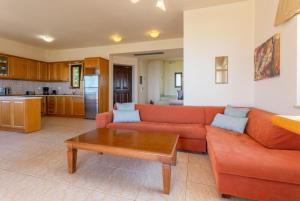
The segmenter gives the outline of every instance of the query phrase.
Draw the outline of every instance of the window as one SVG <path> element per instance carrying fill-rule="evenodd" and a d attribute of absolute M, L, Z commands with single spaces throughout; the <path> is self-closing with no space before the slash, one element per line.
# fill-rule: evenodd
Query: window
<path fill-rule="evenodd" d="M 176 72 L 175 75 L 175 88 L 182 88 L 182 72 Z"/>
<path fill-rule="evenodd" d="M 76 64 L 78 65 L 72 65 L 71 68 L 71 87 L 74 88 L 80 88 L 80 84 L 81 72 L 81 66 L 82 68 L 81 64 Z"/>

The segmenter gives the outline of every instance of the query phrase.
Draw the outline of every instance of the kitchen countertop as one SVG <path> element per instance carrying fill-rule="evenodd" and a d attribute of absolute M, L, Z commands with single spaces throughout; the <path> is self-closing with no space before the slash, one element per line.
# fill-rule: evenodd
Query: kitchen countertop
<path fill-rule="evenodd" d="M 0 100 L 23 100 L 36 99 L 40 99 L 43 97 L 32 97 L 18 96 L 0 96 Z"/>
<path fill-rule="evenodd" d="M 17 94 L 19 95 L 15 94 L 17 95 L 11 94 L 13 95 L 4 96 L 0 96 L 1 97 L 17 97 L 15 96 L 22 97 L 37 97 L 52 96 L 62 96 L 77 97 L 82 97 L 85 95 L 81 94 L 74 94 L 76 95 L 70 94 L 63 94 L 51 95 L 47 95 L 39 94 L 31 95 Z"/>

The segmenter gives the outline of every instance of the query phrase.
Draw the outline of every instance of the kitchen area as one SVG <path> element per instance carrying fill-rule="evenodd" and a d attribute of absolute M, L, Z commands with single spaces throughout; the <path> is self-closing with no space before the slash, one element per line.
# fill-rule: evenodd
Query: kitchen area
<path fill-rule="evenodd" d="M 27 133 L 33 132 L 41 129 L 41 117 L 47 116 L 94 119 L 97 113 L 108 111 L 109 99 L 109 61 L 100 57 L 88 58 L 83 60 L 73 61 L 47 62 L 34 60 L 11 55 L 1 54 L 0 57 L 0 130 L 10 130 L 19 131 Z"/>

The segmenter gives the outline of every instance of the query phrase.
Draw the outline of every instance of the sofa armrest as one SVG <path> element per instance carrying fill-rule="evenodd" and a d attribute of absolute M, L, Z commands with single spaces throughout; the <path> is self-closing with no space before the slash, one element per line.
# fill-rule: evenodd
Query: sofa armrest
<path fill-rule="evenodd" d="M 113 113 L 111 112 L 104 112 L 106 113 L 97 114 L 96 119 L 96 128 L 106 128 L 107 124 L 111 123 L 113 120 Z"/>

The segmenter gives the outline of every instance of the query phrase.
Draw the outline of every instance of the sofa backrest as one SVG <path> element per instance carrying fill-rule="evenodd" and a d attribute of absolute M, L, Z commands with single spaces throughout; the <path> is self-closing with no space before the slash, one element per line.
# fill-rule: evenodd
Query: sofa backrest
<path fill-rule="evenodd" d="M 140 112 L 141 119 L 142 121 L 153 122 L 171 123 L 194 124 L 210 124 L 214 117 L 218 112 L 224 112 L 224 107 L 212 107 L 190 106 L 177 106 L 161 105 L 137 104 L 136 107 Z"/>
<path fill-rule="evenodd" d="M 252 107 L 248 115 L 249 120 L 246 129 L 246 133 L 259 143 L 264 146 L 271 149 L 275 149 L 296 150 L 300 150 L 300 135 L 298 135 L 289 131 L 273 125 L 271 119 L 274 114 L 261 110 Z"/>
<path fill-rule="evenodd" d="M 205 121 L 204 110 L 203 108 L 195 106 L 180 106 L 158 105 L 152 105 L 144 104 L 146 105 L 139 104 L 135 106 L 140 112 L 140 116 L 142 121 L 152 122 L 173 123 L 179 123 L 186 124 L 184 123 L 199 124 L 204 124 Z"/>

